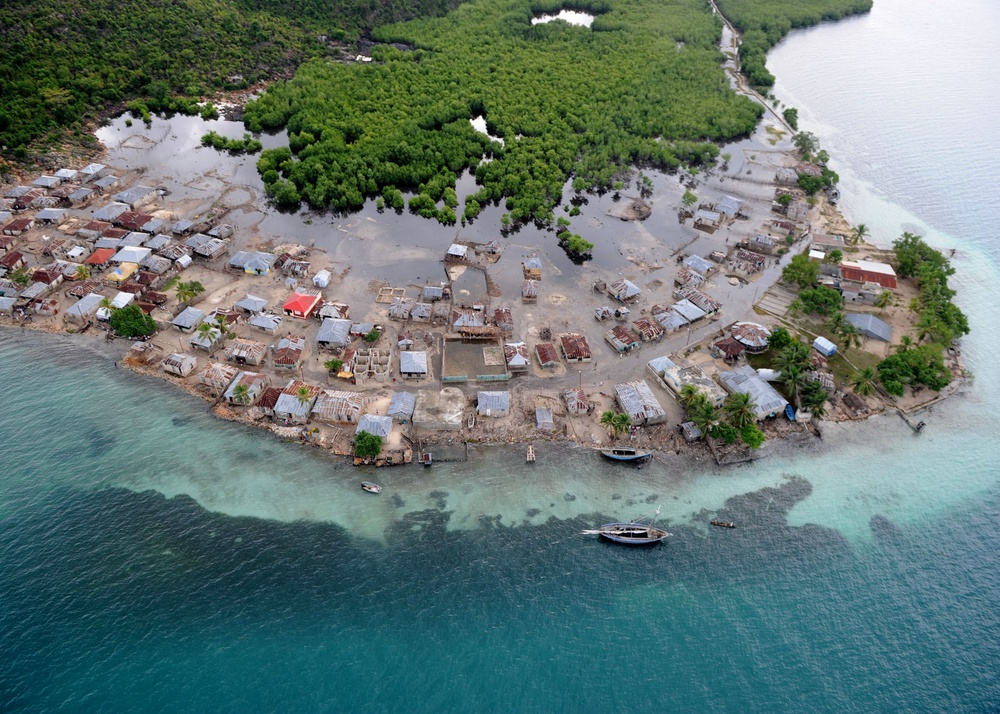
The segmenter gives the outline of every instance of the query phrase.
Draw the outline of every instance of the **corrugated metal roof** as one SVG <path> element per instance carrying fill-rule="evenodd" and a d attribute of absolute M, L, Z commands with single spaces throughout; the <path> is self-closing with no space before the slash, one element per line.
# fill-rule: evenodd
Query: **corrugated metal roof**
<path fill-rule="evenodd" d="M 732 337 L 742 344 L 755 349 L 759 349 L 767 347 L 770 336 L 770 330 L 760 324 L 751 322 L 738 322 L 733 324 L 731 331 Z"/>
<path fill-rule="evenodd" d="M 732 393 L 742 393 L 750 395 L 758 419 L 782 412 L 788 403 L 773 387 L 761 378 L 751 366 L 742 366 L 730 371 L 720 373 L 719 378 L 726 390 Z"/>
<path fill-rule="evenodd" d="M 645 380 L 637 381 L 615 385 L 615 390 L 618 403 L 633 422 L 650 421 L 661 419 L 665 416 L 665 412 L 652 392 Z"/>
<path fill-rule="evenodd" d="M 185 329 L 194 327 L 204 320 L 205 313 L 201 310 L 193 307 L 188 307 L 176 316 L 172 322 L 174 326 Z"/>
<path fill-rule="evenodd" d="M 427 374 L 427 353 L 423 351 L 402 351 L 400 354 L 400 373 L 411 374 Z"/>
<path fill-rule="evenodd" d="M 388 416 L 381 416 L 365 414 L 360 416 L 356 432 L 356 436 L 363 431 L 379 436 L 384 439 L 388 438 L 392 427 L 392 418 Z"/>
<path fill-rule="evenodd" d="M 869 314 L 848 313 L 845 318 L 861 333 L 869 337 L 881 340 L 886 342 L 890 342 L 892 337 L 892 330 L 891 326 L 873 315 Z"/>
<path fill-rule="evenodd" d="M 492 413 L 505 413 L 509 411 L 510 407 L 510 393 L 507 391 L 479 391 L 477 397 L 477 413 L 481 414 Z"/>
<path fill-rule="evenodd" d="M 683 262 L 683 264 L 701 273 L 706 273 L 714 268 L 714 264 L 711 262 L 697 255 L 690 255 Z"/>
<path fill-rule="evenodd" d="M 416 397 L 414 394 L 406 392 L 394 392 L 391 398 L 388 410 L 388 416 L 396 418 L 411 418 L 415 409 Z"/>
<path fill-rule="evenodd" d="M 236 302 L 235 306 L 248 312 L 257 313 L 267 307 L 267 300 L 263 298 L 258 297 L 248 293 L 244 298 Z"/>

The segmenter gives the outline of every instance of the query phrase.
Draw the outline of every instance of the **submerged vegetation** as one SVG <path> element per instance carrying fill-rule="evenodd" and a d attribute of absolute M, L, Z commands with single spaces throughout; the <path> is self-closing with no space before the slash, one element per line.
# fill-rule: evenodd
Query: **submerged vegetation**
<path fill-rule="evenodd" d="M 730 90 L 722 68 L 718 43 L 721 21 L 695 0 L 683 0 L 667 5 L 647 0 L 631 3 L 591 0 L 573 5 L 598 14 L 591 29 L 555 22 L 531 26 L 532 13 L 556 10 L 562 5 L 517 0 L 465 4 L 446 17 L 378 28 L 373 37 L 384 42 L 406 43 L 412 52 L 384 44 L 373 49 L 374 63 L 346 65 L 317 60 L 304 65 L 292 80 L 275 86 L 245 109 L 245 120 L 250 131 L 288 127 L 290 148 L 264 151 L 258 165 L 271 194 L 289 200 L 297 196 L 314 206 L 346 210 L 360 209 L 367 197 L 384 196 L 387 188 L 417 190 L 415 212 L 442 221 L 444 193 L 464 170 L 472 170 L 480 187 L 456 213 L 471 221 L 486 204 L 503 201 L 513 223 L 532 221 L 550 225 L 568 179 L 576 190 L 610 190 L 633 165 L 669 170 L 715 160 L 719 150 L 714 143 L 750 133 L 763 108 Z M 469 119 L 484 116 L 489 134 L 505 139 L 502 143 L 474 130 Z"/>
<path fill-rule="evenodd" d="M 252 154 L 261 151 L 263 145 L 261 141 L 253 137 L 248 133 L 245 132 L 242 139 L 231 139 L 223 136 L 213 131 L 211 131 L 201 137 L 201 145 L 227 151 L 233 154 L 251 153 Z"/>

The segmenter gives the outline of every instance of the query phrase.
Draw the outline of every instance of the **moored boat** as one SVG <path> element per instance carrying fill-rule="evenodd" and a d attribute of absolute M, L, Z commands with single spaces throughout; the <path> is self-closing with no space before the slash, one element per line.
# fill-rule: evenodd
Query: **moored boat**
<path fill-rule="evenodd" d="M 709 523 L 714 526 L 728 528 L 737 528 L 736 523 L 732 522 L 718 520 L 714 520 Z"/>
<path fill-rule="evenodd" d="M 432 466 L 433 461 L 432 452 L 424 452 L 421 456 L 420 461 L 424 467 L 428 467 Z"/>
<path fill-rule="evenodd" d="M 627 523 L 611 523 L 603 525 L 598 529 L 583 530 L 582 535 L 596 535 L 616 543 L 630 545 L 649 545 L 661 542 L 671 535 L 666 531 L 648 524 L 631 522 Z"/>
<path fill-rule="evenodd" d="M 617 461 L 643 463 L 651 458 L 652 452 L 632 448 L 620 447 L 601 449 L 601 454 L 606 458 Z"/>
<path fill-rule="evenodd" d="M 366 491 L 372 493 L 379 493 L 383 490 L 381 486 L 373 482 L 363 481 L 360 486 Z"/>

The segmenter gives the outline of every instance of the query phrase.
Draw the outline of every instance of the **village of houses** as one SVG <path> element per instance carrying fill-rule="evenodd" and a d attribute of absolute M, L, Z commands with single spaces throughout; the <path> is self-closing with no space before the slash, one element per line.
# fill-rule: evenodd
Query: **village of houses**
<path fill-rule="evenodd" d="M 745 363 L 744 355 L 766 350 L 769 331 L 794 296 L 768 290 L 778 278 L 781 255 L 808 249 L 814 258 L 845 247 L 842 237 L 810 231 L 820 212 L 789 187 L 796 200 L 754 210 L 724 193 L 701 205 L 692 218 L 697 236 L 670 262 L 652 266 L 657 280 L 643 284 L 640 267 L 632 277 L 604 273 L 594 265 L 572 295 L 547 295 L 545 253 L 507 257 L 502 241 L 479 243 L 457 240 L 443 252 L 441 279 L 395 286 L 374 282 L 358 286 L 321 251 L 290 243 L 259 250 L 225 222 L 225 212 L 189 217 L 174 213 L 164 192 L 118 176 L 111 168 L 95 163 L 79 169 L 66 168 L 9 189 L 0 200 L 0 321 L 39 329 L 107 336 L 110 312 L 134 303 L 158 322 L 158 334 L 133 346 L 122 362 L 137 371 L 160 374 L 209 400 L 219 415 L 269 428 L 279 434 L 351 456 L 355 434 L 364 430 L 384 439 L 378 465 L 410 463 L 427 452 L 461 453 L 449 446 L 473 441 L 529 443 L 543 439 L 566 439 L 592 446 L 606 445 L 612 437 L 597 421 L 608 408 L 628 414 L 634 429 L 626 439 L 665 451 L 683 448 L 701 435 L 684 418 L 676 398 L 683 386 L 692 385 L 718 406 L 729 392 L 751 393 L 758 417 L 774 434 L 807 428 L 784 419 L 786 401 L 767 379 Z M 824 266 L 824 280 L 842 289 L 864 334 L 888 349 L 893 329 L 870 308 L 881 290 L 898 288 L 891 266 L 873 259 Z M 817 341 L 816 377 L 834 392 L 840 388 L 822 366 L 834 345 Z M 206 291 L 183 303 L 174 292 L 178 281 L 199 281 Z M 841 415 L 856 416 L 868 411 L 864 401 L 845 391 Z M 484 291 L 457 289 L 470 271 L 481 276 Z M 520 285 L 520 294 L 502 294 L 497 273 Z"/>

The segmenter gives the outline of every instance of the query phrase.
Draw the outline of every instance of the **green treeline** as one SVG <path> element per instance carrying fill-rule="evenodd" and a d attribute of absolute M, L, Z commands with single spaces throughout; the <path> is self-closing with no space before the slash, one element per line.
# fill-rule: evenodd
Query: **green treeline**
<path fill-rule="evenodd" d="M 263 146 L 261 142 L 248 133 L 244 133 L 242 139 L 231 139 L 212 131 L 210 131 L 201 137 L 201 145 L 227 151 L 233 154 L 254 153 L 260 152 Z"/>
<path fill-rule="evenodd" d="M 872 6 L 872 0 L 716 0 L 721 12 L 742 32 L 742 44 L 740 50 L 741 64 L 752 85 L 760 89 L 769 89 L 774 83 L 774 76 L 766 69 L 766 53 L 793 29 L 812 26 L 824 21 L 837 20 L 849 15 L 869 12 Z"/>
<path fill-rule="evenodd" d="M 28 156 L 28 145 L 40 139 L 43 146 L 62 143 L 67 128 L 79 139 L 89 140 L 82 123 L 99 111 L 117 108 L 134 99 L 146 99 L 150 108 L 175 95 L 202 96 L 223 88 L 240 88 L 254 82 L 286 74 L 310 57 L 322 56 L 328 49 L 318 38 L 351 39 L 379 23 L 444 12 L 460 0 L 338 0 L 334 3 L 317 0 L 6 0 L 0 3 L 0 143 L 6 155 L 22 160 Z"/>
<path fill-rule="evenodd" d="M 556 22 L 531 26 L 532 14 L 561 7 L 553 2 L 532 4 L 527 0 L 500 0 L 465 4 L 445 17 L 379 28 L 374 34 L 376 40 L 408 44 L 415 51 L 401 51 L 386 44 L 375 48 L 373 64 L 344 65 L 318 60 L 304 64 L 292 80 L 276 85 L 244 111 L 250 131 L 288 126 L 290 148 L 265 151 L 257 164 L 274 199 L 349 210 L 361 207 L 366 197 L 384 195 L 387 187 L 416 188 L 419 194 L 409 207 L 422 215 L 439 217 L 436 206 L 464 168 L 473 169 L 481 189 L 466 199 L 461 215 L 469 220 L 490 202 L 504 200 L 512 221 L 553 222 L 552 212 L 570 176 L 575 190 L 608 189 L 631 164 L 672 170 L 684 163 L 712 162 L 718 154 L 715 143 L 750 133 L 763 110 L 757 104 L 732 92 L 721 68 L 720 20 L 706 11 L 700 0 L 680 0 L 667 4 L 653 0 L 574 2 L 573 7 L 600 11 L 592 30 Z M 503 145 L 473 130 L 468 119 L 484 115 L 489 132 L 504 139 Z"/>

